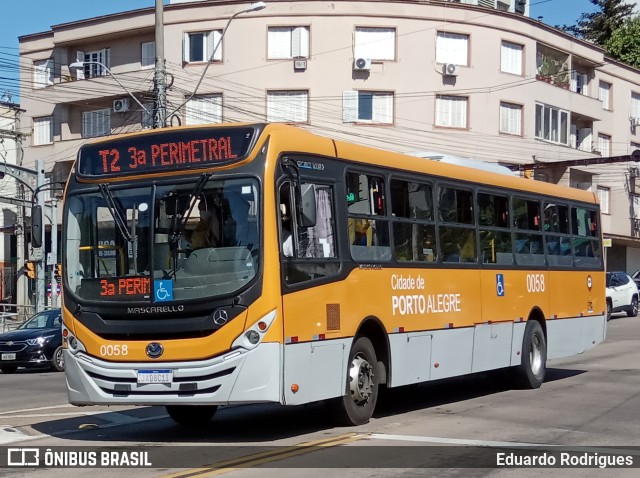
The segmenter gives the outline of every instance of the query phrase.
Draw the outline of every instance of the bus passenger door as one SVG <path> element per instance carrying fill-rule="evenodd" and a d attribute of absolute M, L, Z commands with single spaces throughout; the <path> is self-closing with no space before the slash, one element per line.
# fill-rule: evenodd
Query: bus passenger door
<path fill-rule="evenodd" d="M 304 403 L 342 395 L 345 387 L 343 372 L 349 351 L 347 341 L 337 339 L 340 329 L 340 305 L 345 298 L 339 283 L 330 281 L 339 271 L 335 239 L 335 226 L 333 196 L 333 187 L 326 185 L 316 184 L 312 185 L 302 184 L 305 195 L 313 194 L 313 199 L 297 197 L 306 201 L 315 200 L 315 224 L 310 227 L 299 227 L 300 219 L 295 212 L 295 192 L 291 183 L 287 181 L 279 188 L 280 248 L 283 295 L 282 299 L 285 343 L 284 352 L 284 389 L 285 403 L 290 404 Z"/>

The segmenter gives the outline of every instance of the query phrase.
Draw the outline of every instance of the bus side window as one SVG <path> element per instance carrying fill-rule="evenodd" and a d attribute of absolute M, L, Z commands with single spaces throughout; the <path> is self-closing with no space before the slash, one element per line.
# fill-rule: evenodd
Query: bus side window
<path fill-rule="evenodd" d="M 352 172 L 346 174 L 348 219 L 348 235 L 352 258 L 359 261 L 385 261 L 391 259 L 391 251 L 389 239 L 388 222 L 386 218 L 386 202 L 384 181 L 382 177 Z"/>

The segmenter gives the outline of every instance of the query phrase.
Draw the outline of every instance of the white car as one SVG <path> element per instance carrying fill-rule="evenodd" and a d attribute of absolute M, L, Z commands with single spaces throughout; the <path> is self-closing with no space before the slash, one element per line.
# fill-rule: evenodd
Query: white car
<path fill-rule="evenodd" d="M 639 293 L 638 288 L 635 282 L 630 276 L 623 272 L 607 272 L 606 277 L 606 289 L 607 321 L 613 312 L 625 311 L 629 317 L 634 317 L 638 315 L 638 301 Z"/>

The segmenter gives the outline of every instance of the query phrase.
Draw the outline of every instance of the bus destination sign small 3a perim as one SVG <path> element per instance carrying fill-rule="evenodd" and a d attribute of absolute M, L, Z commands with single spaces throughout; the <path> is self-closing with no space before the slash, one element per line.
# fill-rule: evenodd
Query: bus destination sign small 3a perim
<path fill-rule="evenodd" d="M 142 136 L 131 136 L 84 146 L 80 151 L 78 163 L 78 175 L 86 177 L 119 176 L 165 171 L 199 168 L 236 162 L 244 158 L 249 152 L 257 135 L 253 127 L 238 127 L 236 128 L 208 128 L 181 130 Z"/>

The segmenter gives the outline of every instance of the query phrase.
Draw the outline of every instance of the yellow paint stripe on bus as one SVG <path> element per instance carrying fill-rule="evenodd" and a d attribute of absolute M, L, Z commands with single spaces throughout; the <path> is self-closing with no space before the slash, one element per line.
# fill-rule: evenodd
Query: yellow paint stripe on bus
<path fill-rule="evenodd" d="M 161 478 L 202 478 L 212 476 L 258 465 L 288 458 L 312 452 L 316 449 L 314 448 L 335 446 L 363 439 L 369 435 L 350 433 L 335 437 L 302 443 L 280 449 L 249 455 L 212 464 L 205 467 L 192 469 L 172 474 L 162 476 Z"/>

